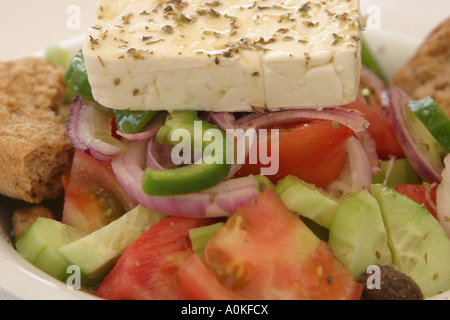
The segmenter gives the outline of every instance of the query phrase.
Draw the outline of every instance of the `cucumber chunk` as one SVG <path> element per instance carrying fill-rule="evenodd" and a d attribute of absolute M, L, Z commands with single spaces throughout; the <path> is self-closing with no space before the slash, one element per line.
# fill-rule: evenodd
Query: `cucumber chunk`
<path fill-rule="evenodd" d="M 361 190 L 343 199 L 335 211 L 330 230 L 329 239 L 329 243 L 335 256 L 353 275 L 357 279 L 363 274 L 370 265 L 392 265 L 392 258 L 390 250 L 388 246 L 388 241 L 381 213 L 377 200 L 365 189 Z"/>
<path fill-rule="evenodd" d="M 379 203 L 384 222 L 393 259 L 393 266 L 401 272 L 411 277 L 421 289 L 425 297 L 430 297 L 450 289 L 450 241 L 439 222 L 429 212 L 426 208 L 407 197 L 386 186 L 375 184 L 371 186 L 372 193 Z"/>
<path fill-rule="evenodd" d="M 62 223 L 56 220 L 41 217 L 36 220 L 24 234 L 20 237 L 16 243 L 16 249 L 21 255 L 31 263 L 43 271 L 57 279 L 62 281 L 66 280 L 68 276 L 67 271 L 68 264 L 56 254 L 56 250 L 60 247 L 68 244 L 85 236 L 85 233 L 70 226 Z"/>
<path fill-rule="evenodd" d="M 373 176 L 373 183 L 383 184 L 390 187 L 394 187 L 399 184 L 421 184 L 423 181 L 412 166 L 407 158 L 402 158 L 398 159 L 384 160 L 380 162 L 381 173 Z"/>
<path fill-rule="evenodd" d="M 431 134 L 446 154 L 450 153 L 450 120 L 435 102 L 431 97 L 426 97 L 420 100 L 409 102 L 408 106 Z"/>
<path fill-rule="evenodd" d="M 278 182 L 275 187 L 275 190 L 288 210 L 298 215 L 303 216 L 328 229 L 330 228 L 333 215 L 335 210 L 339 204 L 338 200 L 328 195 L 314 185 L 305 182 L 297 177 L 289 175 Z"/>
<path fill-rule="evenodd" d="M 61 247 L 57 250 L 57 254 L 70 265 L 74 265 L 80 267 L 81 277 L 81 281 L 83 285 L 91 285 L 98 284 L 112 268 L 120 256 L 125 250 L 132 243 L 145 231 L 150 227 L 167 217 L 166 215 L 159 213 L 138 206 L 116 220 L 96 231 L 78 240 Z"/>
<path fill-rule="evenodd" d="M 189 236 L 192 244 L 192 248 L 195 253 L 203 260 L 203 254 L 208 242 L 222 226 L 226 224 L 223 222 L 219 222 L 214 224 L 201 227 L 192 229 L 189 230 Z"/>

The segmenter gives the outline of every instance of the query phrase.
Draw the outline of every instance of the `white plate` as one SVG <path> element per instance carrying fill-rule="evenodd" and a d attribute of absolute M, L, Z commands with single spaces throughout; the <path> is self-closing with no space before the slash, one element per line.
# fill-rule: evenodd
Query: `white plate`
<path fill-rule="evenodd" d="M 11 227 L 10 217 L 14 207 L 18 205 L 15 201 L 0 197 L 0 242 L 0 287 L 4 292 L 4 294 L 0 293 L 0 298 L 21 299 L 31 300 L 36 299 L 58 300 L 75 299 L 97 299 L 92 295 L 79 290 L 69 289 L 65 284 L 50 277 L 29 263 L 16 252 L 11 244 L 11 240 L 9 235 Z M 384 30 L 376 30 L 374 31 L 366 32 L 366 37 L 370 46 L 377 55 L 388 77 L 391 77 L 395 72 L 414 52 L 420 43 L 420 39 L 415 38 Z M 62 47 L 69 49 L 75 52 L 81 47 L 84 37 L 78 37 L 61 43 Z M 435 299 L 450 299 L 450 291 L 432 298 Z M 37 56 L 43 56 L 43 51 L 36 53 Z"/>

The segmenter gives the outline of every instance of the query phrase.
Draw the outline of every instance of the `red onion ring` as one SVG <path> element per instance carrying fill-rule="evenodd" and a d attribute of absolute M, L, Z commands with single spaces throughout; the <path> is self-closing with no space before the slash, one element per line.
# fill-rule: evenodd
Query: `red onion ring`
<path fill-rule="evenodd" d="M 111 163 L 113 170 L 121 186 L 135 202 L 148 209 L 170 215 L 196 218 L 205 217 L 211 217 L 228 216 L 233 214 L 239 205 L 256 197 L 258 193 L 256 177 L 252 176 L 241 178 L 230 179 L 210 189 L 196 193 L 176 196 L 163 197 L 153 196 L 148 196 L 142 191 L 141 182 L 144 172 L 146 157 L 147 141 L 137 142 L 127 142 L 128 150 L 120 156 L 113 158 Z"/>
<path fill-rule="evenodd" d="M 430 183 L 437 182 L 439 183 L 442 179 L 441 174 L 443 167 L 442 163 L 438 163 L 432 160 L 417 140 L 408 122 L 406 112 L 406 105 L 411 99 L 407 93 L 397 86 L 392 86 L 389 91 L 390 95 L 390 104 L 389 108 L 391 117 L 399 142 L 403 149 L 412 166 L 421 177 Z"/>
<path fill-rule="evenodd" d="M 362 117 L 362 113 L 356 110 L 337 107 L 334 108 L 322 108 L 300 109 L 281 111 L 274 112 L 258 116 L 251 114 L 245 116 L 237 120 L 236 123 L 240 128 L 260 128 L 273 126 L 279 124 L 283 124 L 297 122 L 315 120 L 313 119 L 333 120 L 346 126 L 353 130 L 356 133 L 368 128 L 369 122 Z"/>
<path fill-rule="evenodd" d="M 380 104 L 384 108 L 382 109 L 387 109 L 389 105 L 389 98 L 388 89 L 385 83 L 374 73 L 369 69 L 363 65 L 361 66 L 360 81 L 360 87 L 366 87 L 373 93 Z"/>
<path fill-rule="evenodd" d="M 381 173 L 380 162 L 379 155 L 378 157 L 376 142 L 371 133 L 366 129 L 366 130 L 359 132 L 355 134 L 359 139 L 363 147 L 369 158 L 370 163 L 372 167 L 372 174 L 379 174 Z"/>
<path fill-rule="evenodd" d="M 126 146 L 118 140 L 113 137 L 111 133 L 112 129 L 112 116 L 97 109 L 92 103 L 85 101 L 77 95 L 72 102 L 67 125 L 67 129 L 68 137 L 74 147 L 89 154 L 100 161 L 109 161 L 114 157 L 125 151 Z"/>
<path fill-rule="evenodd" d="M 360 141 L 357 137 L 353 136 L 348 139 L 346 147 L 349 162 L 352 175 L 356 175 L 356 185 L 352 185 L 356 190 L 363 189 L 370 190 L 370 186 L 372 182 L 372 165 L 369 157 Z"/>

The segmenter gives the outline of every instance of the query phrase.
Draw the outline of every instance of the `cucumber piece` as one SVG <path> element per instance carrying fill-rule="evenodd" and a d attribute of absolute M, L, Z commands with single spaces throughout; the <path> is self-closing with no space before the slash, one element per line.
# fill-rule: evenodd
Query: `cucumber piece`
<path fill-rule="evenodd" d="M 443 159 L 445 155 L 443 150 L 428 129 L 416 115 L 411 108 L 405 106 L 405 114 L 409 125 L 415 138 L 425 151 L 429 157 L 431 161 L 438 165 L 443 167 Z"/>
<path fill-rule="evenodd" d="M 380 174 L 373 175 L 373 183 L 382 184 L 388 186 L 393 187 L 399 184 L 421 184 L 423 180 L 420 177 L 411 165 L 407 158 L 384 160 L 380 162 Z"/>
<path fill-rule="evenodd" d="M 266 176 L 262 175 L 255 175 L 255 176 L 257 183 L 258 193 L 260 193 L 274 188 L 274 185 Z"/>
<path fill-rule="evenodd" d="M 401 272 L 411 277 L 421 289 L 425 297 L 430 297 L 450 289 L 450 241 L 439 222 L 429 212 L 424 206 L 417 203 L 408 197 L 397 192 L 391 188 L 374 183 L 371 187 L 372 193 L 379 203 L 384 222 L 393 259 L 393 266 Z"/>
<path fill-rule="evenodd" d="M 189 230 L 189 235 L 191 242 L 193 251 L 203 260 L 203 254 L 205 249 L 208 242 L 215 234 L 221 227 L 225 225 L 222 221 L 214 224 L 201 227 L 192 229 Z"/>
<path fill-rule="evenodd" d="M 444 113 L 431 97 L 429 96 L 417 101 L 410 101 L 408 104 L 409 109 L 412 110 L 417 117 L 431 134 L 446 154 L 450 153 L 450 120 Z"/>
<path fill-rule="evenodd" d="M 330 228 L 333 215 L 339 203 L 339 201 L 321 190 L 314 185 L 306 182 L 292 175 L 288 175 L 277 183 L 275 186 L 275 190 L 288 210 L 298 215 L 303 216 L 328 229 Z"/>
<path fill-rule="evenodd" d="M 356 280 L 363 274 L 370 265 L 392 265 L 392 256 L 388 245 L 388 241 L 380 209 L 377 201 L 366 189 L 362 189 L 350 195 L 342 200 L 335 212 L 332 222 L 329 235 L 329 243 L 333 252 L 336 257 L 353 275 Z"/>
<path fill-rule="evenodd" d="M 168 217 L 166 215 L 159 213 L 138 206 L 116 220 L 96 231 L 78 240 L 61 247 L 57 250 L 57 254 L 70 265 L 75 265 L 80 268 L 81 276 L 81 281 L 83 285 L 94 285 L 100 282 L 112 268 L 122 253 L 144 232 L 153 225 Z"/>
<path fill-rule="evenodd" d="M 53 219 L 39 217 L 18 240 L 15 245 L 18 252 L 31 263 L 43 271 L 57 279 L 63 281 L 68 277 L 67 268 L 69 265 L 56 254 L 56 250 L 60 247 L 66 245 L 87 235 L 86 233 Z"/>

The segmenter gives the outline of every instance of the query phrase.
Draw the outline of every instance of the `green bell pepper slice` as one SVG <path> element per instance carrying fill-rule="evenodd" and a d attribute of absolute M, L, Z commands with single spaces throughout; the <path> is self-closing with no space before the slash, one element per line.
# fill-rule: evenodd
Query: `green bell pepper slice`
<path fill-rule="evenodd" d="M 438 144 L 446 154 L 450 153 L 450 120 L 432 98 L 428 96 L 420 100 L 414 101 L 410 101 L 408 104 L 409 109 L 413 112 L 431 134 L 434 138 Z"/>
<path fill-rule="evenodd" d="M 386 75 L 380 65 L 378 61 L 373 54 L 371 49 L 364 38 L 361 38 L 361 63 L 365 66 L 381 79 L 385 84 L 388 84 L 388 81 Z"/>
<path fill-rule="evenodd" d="M 176 145 L 176 142 L 172 141 L 172 134 L 178 129 L 183 129 L 188 131 L 190 135 L 190 140 L 189 142 L 191 150 L 200 149 L 204 157 L 192 164 L 167 170 L 158 170 L 151 168 L 146 168 L 142 181 L 142 189 L 147 195 L 156 196 L 169 196 L 185 194 L 197 192 L 208 189 L 222 182 L 228 175 L 232 166 L 227 159 L 228 149 L 230 145 L 227 136 L 218 128 L 210 124 L 199 119 L 196 111 L 176 111 L 169 113 L 166 121 L 157 134 L 156 139 L 159 143 L 166 143 Z M 213 132 L 220 134 L 223 142 L 223 148 L 216 148 L 210 154 L 205 154 L 205 150 L 214 139 L 212 133 L 209 129 L 218 130 Z M 201 136 L 196 130 L 196 122 L 201 124 Z M 220 159 L 220 161 L 213 161 L 216 159 Z"/>
<path fill-rule="evenodd" d="M 73 58 L 65 72 L 64 79 L 65 84 L 70 90 L 84 99 L 91 101 L 95 101 L 92 92 L 91 86 L 88 80 L 84 58 L 82 50 L 79 50 Z"/>
<path fill-rule="evenodd" d="M 126 134 L 133 134 L 141 132 L 150 121 L 156 117 L 160 113 L 157 111 L 141 111 L 119 110 L 114 110 L 115 119 L 119 131 Z"/>

